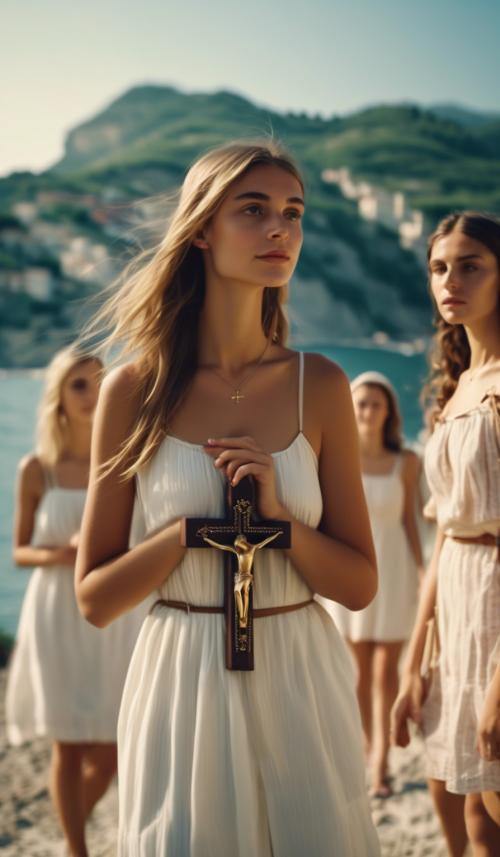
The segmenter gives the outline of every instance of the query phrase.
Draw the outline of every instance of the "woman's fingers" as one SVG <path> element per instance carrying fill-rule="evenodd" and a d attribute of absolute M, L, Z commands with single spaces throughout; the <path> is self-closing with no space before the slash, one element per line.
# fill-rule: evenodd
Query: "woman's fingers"
<path fill-rule="evenodd" d="M 484 760 L 489 761 L 495 761 L 500 759 L 500 740 L 496 734 L 487 733 L 483 731 L 484 732 L 479 732 L 477 745 L 479 753 Z"/>
<path fill-rule="evenodd" d="M 271 462 L 271 458 L 264 453 L 259 453 L 247 450 L 235 449 L 237 450 L 226 450 L 217 457 L 214 462 L 216 467 L 226 467 L 226 472 L 234 472 L 235 468 L 241 464 L 253 462 L 263 465 L 269 466 Z"/>
<path fill-rule="evenodd" d="M 222 449 L 237 449 L 235 448 L 251 450 L 250 449 L 261 452 L 262 451 L 251 436 L 241 436 L 243 437 L 210 438 L 204 446 L 205 450 L 210 454 L 219 448 Z"/>
<path fill-rule="evenodd" d="M 260 465 L 264 468 L 272 466 L 272 457 L 256 447 L 244 446 L 233 446 L 230 448 L 223 448 L 219 445 L 209 448 L 205 447 L 206 451 L 211 455 L 217 468 L 223 469 L 228 479 L 232 481 L 236 471 L 241 465 L 254 463 Z M 242 439 L 249 442 L 252 439 Z"/>
<path fill-rule="evenodd" d="M 406 703 L 404 699 L 396 700 L 391 713 L 391 738 L 393 743 L 399 746 L 407 746 L 410 740 L 407 725 L 407 714 Z"/>
<path fill-rule="evenodd" d="M 231 480 L 231 484 L 235 486 L 246 476 L 252 475 L 257 478 L 265 473 L 266 468 L 264 466 L 254 462 L 250 462 L 238 466 Z"/>

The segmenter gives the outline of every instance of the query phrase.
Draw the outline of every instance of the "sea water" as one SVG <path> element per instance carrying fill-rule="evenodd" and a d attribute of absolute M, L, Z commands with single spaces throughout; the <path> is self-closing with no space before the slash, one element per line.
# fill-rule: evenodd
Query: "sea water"
<path fill-rule="evenodd" d="M 22 457 L 33 449 L 34 430 L 37 404 L 40 397 L 43 381 L 39 373 L 24 373 L 14 371 L 3 374 L 0 378 L 0 630 L 13 634 L 16 629 L 23 596 L 30 574 L 29 569 L 14 567 L 11 559 L 15 485 L 17 464 Z M 419 403 L 419 395 L 427 373 L 426 359 L 423 354 L 407 355 L 397 351 L 377 349 L 346 347 L 311 347 L 306 350 L 318 351 L 339 363 L 351 379 L 364 370 L 377 370 L 387 375 L 399 393 L 406 441 L 412 442 L 416 440 L 422 427 L 422 415 Z M 332 401 L 331 419 L 335 421 L 335 403 Z"/>

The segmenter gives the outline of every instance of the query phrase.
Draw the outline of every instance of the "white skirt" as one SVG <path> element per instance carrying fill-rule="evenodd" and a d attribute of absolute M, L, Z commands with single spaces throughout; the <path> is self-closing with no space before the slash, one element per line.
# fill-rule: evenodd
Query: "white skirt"
<path fill-rule="evenodd" d="M 16 642 L 9 668 L 6 696 L 7 737 L 11 744 L 18 745 L 37 736 L 46 736 L 65 742 L 116 742 L 117 721 L 123 686 L 138 632 L 148 608 L 146 603 L 104 629 L 95 628 L 80 615 L 76 602 L 72 568 L 60 566 L 48 569 L 38 568 L 33 571 L 23 602 Z"/>
<path fill-rule="evenodd" d="M 191 614 L 158 606 L 145 621 L 130 666 L 121 707 L 118 733 L 120 814 L 118 854 L 123 857 L 313 857 L 376 857 L 380 851 L 367 800 L 360 724 L 349 653 L 329 617 L 316 602 L 305 609 L 255 620 L 255 672 L 229 672 L 224 665 L 224 616 Z"/>

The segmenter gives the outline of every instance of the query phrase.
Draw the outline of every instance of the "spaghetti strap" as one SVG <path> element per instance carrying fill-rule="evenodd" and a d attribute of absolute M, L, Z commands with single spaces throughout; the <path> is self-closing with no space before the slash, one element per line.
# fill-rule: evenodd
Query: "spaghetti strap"
<path fill-rule="evenodd" d="M 298 406 L 299 428 L 299 433 L 303 433 L 303 394 L 304 372 L 304 353 L 299 351 L 299 373 Z"/>
<path fill-rule="evenodd" d="M 402 468 L 403 464 L 403 451 L 398 452 L 400 453 L 396 453 L 396 460 L 391 473 L 395 475 L 401 475 Z"/>
<path fill-rule="evenodd" d="M 44 465 L 43 469 L 45 485 L 45 490 L 47 491 L 57 486 L 55 475 L 53 468 Z"/>

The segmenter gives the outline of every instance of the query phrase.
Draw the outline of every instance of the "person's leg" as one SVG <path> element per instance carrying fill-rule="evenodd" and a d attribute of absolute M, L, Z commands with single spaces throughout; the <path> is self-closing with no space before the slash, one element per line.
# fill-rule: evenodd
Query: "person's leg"
<path fill-rule="evenodd" d="M 465 807 L 465 797 L 447 792 L 443 781 L 430 779 L 428 783 L 436 811 L 440 820 L 449 851 L 449 857 L 464 857 L 468 841 L 464 815 Z"/>
<path fill-rule="evenodd" d="M 487 811 L 481 794 L 467 794 L 465 801 L 465 819 L 468 836 L 472 846 L 472 852 L 475 857 L 497 857 L 500 853 L 500 829 L 490 816 Z"/>
<path fill-rule="evenodd" d="M 84 820 L 86 821 L 95 806 L 107 790 L 117 770 L 117 748 L 115 743 L 104 743 L 100 744 L 89 744 L 85 746 L 83 764 L 82 803 Z"/>
<path fill-rule="evenodd" d="M 362 723 L 365 742 L 365 755 L 368 757 L 370 755 L 372 743 L 372 675 L 374 643 L 370 641 L 364 641 L 356 642 L 348 641 L 355 659 L 357 668 L 357 695 Z"/>
<path fill-rule="evenodd" d="M 88 857 L 84 832 L 84 822 L 82 812 L 82 764 L 84 748 L 80 743 L 53 742 L 49 779 L 49 791 L 55 808 L 68 846 L 71 857 Z"/>
<path fill-rule="evenodd" d="M 500 828 L 500 792 L 487 791 L 482 793 L 482 798 L 485 808 L 492 819 Z"/>
<path fill-rule="evenodd" d="M 399 682 L 398 667 L 403 641 L 376 643 L 373 658 L 373 743 L 372 766 L 372 790 L 383 797 L 391 793 L 387 778 L 387 767 L 390 742 L 389 738 L 390 726 L 390 712 L 397 695 Z"/>

